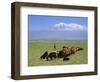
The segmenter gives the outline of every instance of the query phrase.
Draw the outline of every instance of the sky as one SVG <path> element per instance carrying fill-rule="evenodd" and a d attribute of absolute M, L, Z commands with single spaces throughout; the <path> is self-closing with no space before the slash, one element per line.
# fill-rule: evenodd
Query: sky
<path fill-rule="evenodd" d="M 29 15 L 28 18 L 28 34 L 29 40 L 43 40 L 45 39 L 50 40 L 54 39 L 52 40 L 87 40 L 87 34 L 88 22 L 88 18 L 86 17 L 78 17 L 62 16 L 44 16 L 40 15 L 42 16 L 36 15 Z"/>

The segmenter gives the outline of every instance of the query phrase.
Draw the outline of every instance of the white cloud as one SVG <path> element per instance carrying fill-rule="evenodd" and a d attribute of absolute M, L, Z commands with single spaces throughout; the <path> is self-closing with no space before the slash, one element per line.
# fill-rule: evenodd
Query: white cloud
<path fill-rule="evenodd" d="M 67 31 L 65 30 L 72 31 L 81 31 L 86 30 L 86 27 L 82 25 L 74 23 L 69 23 L 69 24 L 61 22 L 61 23 L 56 24 L 51 27 L 52 30 L 62 30 Z"/>

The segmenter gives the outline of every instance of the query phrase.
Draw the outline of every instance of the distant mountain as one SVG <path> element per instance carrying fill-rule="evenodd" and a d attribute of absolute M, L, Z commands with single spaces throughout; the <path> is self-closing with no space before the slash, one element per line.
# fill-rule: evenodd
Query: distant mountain
<path fill-rule="evenodd" d="M 51 30 L 58 30 L 62 31 L 60 30 L 65 31 L 86 31 L 87 29 L 87 27 L 83 25 L 75 23 L 67 23 L 69 24 L 62 22 L 56 24 L 52 26 L 51 25 Z"/>
<path fill-rule="evenodd" d="M 31 33 L 30 31 L 28 35 L 29 39 L 30 40 L 87 40 L 88 35 L 87 37 L 87 31 L 31 31 Z"/>

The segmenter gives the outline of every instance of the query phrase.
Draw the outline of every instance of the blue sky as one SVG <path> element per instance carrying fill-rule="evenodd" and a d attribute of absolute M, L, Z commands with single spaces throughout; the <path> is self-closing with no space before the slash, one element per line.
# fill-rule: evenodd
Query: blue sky
<path fill-rule="evenodd" d="M 41 16 L 33 15 L 29 15 L 28 18 L 28 28 L 29 40 L 48 39 L 57 39 L 66 40 L 64 39 L 68 40 L 66 39 L 70 40 L 68 39 L 75 40 L 83 40 L 85 39 L 86 41 L 87 37 L 87 33 L 88 19 L 87 17 L 77 17 L 61 16 Z"/>

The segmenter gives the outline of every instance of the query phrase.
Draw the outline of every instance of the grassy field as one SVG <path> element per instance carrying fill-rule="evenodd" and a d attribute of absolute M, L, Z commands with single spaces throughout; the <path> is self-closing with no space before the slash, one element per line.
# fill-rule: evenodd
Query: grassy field
<path fill-rule="evenodd" d="M 87 56 L 88 58 L 87 53 L 87 41 L 72 41 L 74 40 L 68 41 L 67 40 L 61 41 L 44 41 L 40 40 L 40 41 L 38 40 L 36 41 L 29 41 L 28 46 L 28 66 L 42 66 L 57 65 L 67 65 L 71 64 L 69 65 L 74 64 L 84 64 L 88 63 L 87 60 L 88 62 L 87 58 L 88 60 Z M 61 50 L 63 46 L 71 47 L 72 46 L 76 47 L 80 47 L 84 49 L 83 51 L 79 51 L 74 54 L 76 55 L 72 55 L 68 58 L 70 58 L 70 60 L 66 61 L 61 60 L 63 59 L 58 59 L 58 58 L 54 60 L 51 61 L 41 60 L 40 57 L 45 51 L 49 51 L 49 52 L 54 50 L 54 49 L 53 47 L 55 42 L 57 50 Z"/>

